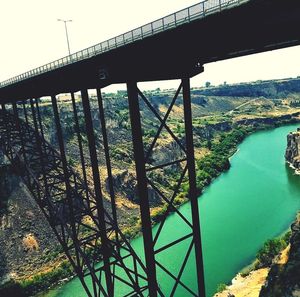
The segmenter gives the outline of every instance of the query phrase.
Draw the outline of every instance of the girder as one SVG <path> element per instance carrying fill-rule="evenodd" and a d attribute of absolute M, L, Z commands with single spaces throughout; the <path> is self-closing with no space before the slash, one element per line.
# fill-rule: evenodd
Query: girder
<path fill-rule="evenodd" d="M 193 7 L 188 8 L 178 13 L 179 20 L 175 22 L 175 14 L 170 15 L 164 19 L 154 21 L 151 25 L 158 25 L 161 29 L 141 33 L 145 26 L 124 34 L 126 38 L 117 37 L 105 42 L 104 50 L 99 50 L 99 45 L 93 46 L 80 52 L 32 70 L 0 84 L 0 103 L 26 98 L 48 96 L 54 94 L 79 91 L 83 89 L 103 88 L 108 85 L 118 83 L 126 83 L 130 80 L 135 81 L 149 81 L 173 79 L 195 75 L 201 71 L 200 67 L 208 63 L 236 57 L 299 45 L 300 41 L 298 30 L 300 23 L 299 15 L 300 11 L 300 4 L 298 0 L 204 0 Z M 129 38 L 129 42 L 125 41 Z"/>

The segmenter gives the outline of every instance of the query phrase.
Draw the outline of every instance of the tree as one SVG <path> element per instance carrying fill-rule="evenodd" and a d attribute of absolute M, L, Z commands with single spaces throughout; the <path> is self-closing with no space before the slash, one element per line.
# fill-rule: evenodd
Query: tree
<path fill-rule="evenodd" d="M 279 238 L 275 238 L 275 239 L 268 240 L 264 245 L 258 252 L 257 254 L 257 258 L 261 264 L 263 266 L 267 266 L 271 265 L 273 259 L 281 250 L 287 246 L 287 244 L 284 240 Z"/>

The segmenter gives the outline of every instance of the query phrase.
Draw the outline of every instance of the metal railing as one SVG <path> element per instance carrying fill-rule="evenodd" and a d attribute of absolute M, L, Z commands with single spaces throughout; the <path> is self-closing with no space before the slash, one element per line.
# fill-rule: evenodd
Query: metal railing
<path fill-rule="evenodd" d="M 218 12 L 237 6 L 251 0 L 206 0 L 194 5 L 171 14 L 167 16 L 115 37 L 82 50 L 75 53 L 29 71 L 4 81 L 0 83 L 0 88 L 4 87 L 41 74 L 57 69 L 75 62 L 84 60 L 89 58 L 126 45 L 134 42 L 154 35 L 163 31 L 169 30 L 179 26 Z"/>

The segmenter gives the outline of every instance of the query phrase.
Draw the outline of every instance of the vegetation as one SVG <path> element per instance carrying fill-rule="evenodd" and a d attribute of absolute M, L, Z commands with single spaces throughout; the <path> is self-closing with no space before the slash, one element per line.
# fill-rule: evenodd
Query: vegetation
<path fill-rule="evenodd" d="M 52 269 L 44 273 L 37 274 L 27 279 L 18 281 L 10 281 L 3 285 L 0 289 L 0 296 L 5 296 L 24 297 L 31 296 L 37 292 L 44 290 L 48 288 L 55 283 L 65 278 L 69 277 L 73 275 L 73 271 L 71 266 L 67 260 L 64 260 L 59 266 Z"/>
<path fill-rule="evenodd" d="M 113 159 L 124 162 L 129 163 L 133 162 L 132 161 L 132 157 L 128 149 L 129 148 L 125 146 L 127 145 L 121 144 L 118 146 L 113 146 L 110 151 L 110 154 Z"/>
<path fill-rule="evenodd" d="M 258 263 L 257 267 L 267 267 L 271 265 L 274 258 L 274 257 L 278 255 L 280 251 L 287 247 L 288 243 L 289 243 L 289 239 L 291 235 L 291 232 L 289 231 L 282 237 L 278 238 L 270 239 L 265 242 L 263 246 L 258 252 L 256 258 L 257 256 Z"/>
<path fill-rule="evenodd" d="M 218 283 L 217 289 L 217 293 L 220 293 L 224 291 L 225 290 L 226 290 L 227 285 L 223 283 L 219 284 Z"/>
<path fill-rule="evenodd" d="M 162 206 L 158 208 L 153 209 L 151 213 L 151 217 L 153 222 L 156 223 L 160 222 L 164 216 L 167 210 L 168 206 L 168 205 L 164 203 L 163 206 Z"/>
<path fill-rule="evenodd" d="M 129 225 L 122 230 L 124 235 L 127 239 L 132 239 L 134 238 L 140 233 L 141 229 L 141 220 L 139 219 L 137 219 L 134 223 Z"/>
<path fill-rule="evenodd" d="M 51 270 L 50 272 L 42 273 L 36 275 L 31 278 L 28 279 L 21 282 L 20 284 L 25 293 L 30 296 L 31 295 L 35 292 L 38 291 L 42 291 L 40 290 L 46 289 L 52 284 L 57 282 L 62 279 L 69 277 L 73 274 L 73 271 L 68 261 L 65 261 L 60 264 L 60 266 L 55 269 Z"/>
<path fill-rule="evenodd" d="M 216 87 L 210 87 L 211 85 L 208 81 L 205 85 L 206 89 L 199 90 L 199 94 L 210 96 L 219 96 L 242 97 L 261 97 L 272 98 L 285 97 L 289 93 L 298 92 L 300 91 L 299 84 L 299 78 L 295 79 L 283 80 L 273 81 L 261 81 L 231 85 L 224 84 Z"/>
<path fill-rule="evenodd" d="M 200 191 L 222 172 L 227 171 L 230 167 L 229 157 L 236 151 L 238 145 L 246 136 L 250 131 L 249 129 L 239 127 L 234 129 L 228 133 L 224 133 L 220 134 L 218 141 L 213 142 L 209 141 L 207 143 L 208 148 L 211 150 L 210 154 L 197 161 L 197 174 L 196 176 L 197 180 L 197 184 L 199 191 Z"/>
<path fill-rule="evenodd" d="M 284 248 L 286 247 L 286 243 L 281 239 L 276 239 L 271 239 L 267 241 L 259 251 L 257 254 L 257 259 L 258 259 L 261 266 L 264 267 L 270 266 L 274 257 Z"/>

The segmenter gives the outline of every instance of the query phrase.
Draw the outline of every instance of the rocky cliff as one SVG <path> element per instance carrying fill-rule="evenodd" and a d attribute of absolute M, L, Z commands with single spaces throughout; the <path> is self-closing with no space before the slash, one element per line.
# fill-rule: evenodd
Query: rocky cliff
<path fill-rule="evenodd" d="M 296 172 L 296 173 L 300 173 L 300 128 L 298 128 L 297 132 L 292 132 L 288 134 L 287 139 L 287 147 L 285 155 L 286 160 L 291 166 L 295 168 Z"/>
<path fill-rule="evenodd" d="M 268 276 L 266 282 L 261 291 L 259 297 L 291 297 L 300 296 L 300 213 L 295 222 L 291 225 L 292 235 L 290 241 L 290 245 L 288 254 L 288 258 L 286 263 L 276 263 L 272 265 Z"/>
<path fill-rule="evenodd" d="M 19 176 L 15 174 L 13 169 L 9 163 L 4 158 L 0 156 L 0 250 L 0 286 L 4 283 L 10 280 L 21 280 L 29 277 L 33 275 L 47 270 L 51 267 L 55 266 L 55 262 L 62 259 L 60 255 L 60 248 L 54 234 L 44 216 L 33 199 L 27 188 L 22 182 Z"/>
<path fill-rule="evenodd" d="M 250 97 L 260 97 L 260 96 L 268 98 L 281 98 L 285 96 L 290 93 L 296 93 L 300 92 L 300 78 L 299 77 L 292 79 L 286 79 L 263 81 L 258 80 L 257 82 L 242 83 L 230 85 L 225 84 L 222 86 L 215 87 L 211 86 L 197 91 L 198 95 L 215 96 L 228 96 L 239 97 L 243 96 Z"/>

